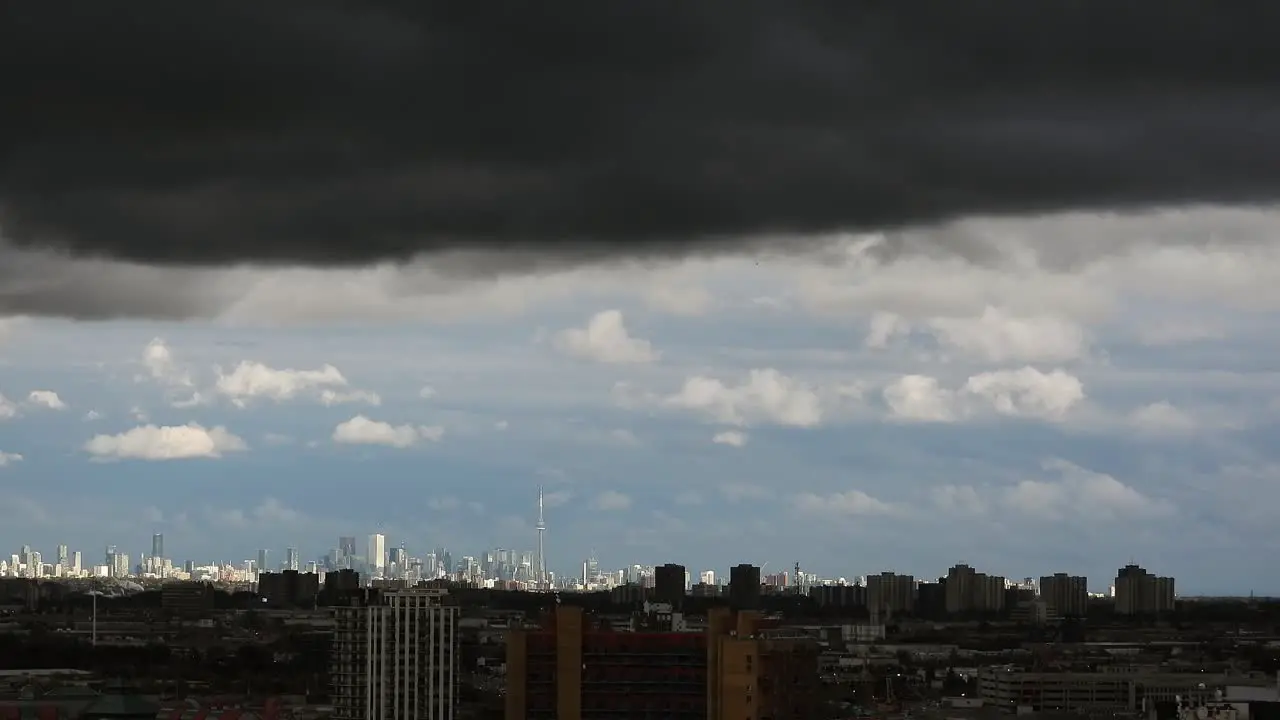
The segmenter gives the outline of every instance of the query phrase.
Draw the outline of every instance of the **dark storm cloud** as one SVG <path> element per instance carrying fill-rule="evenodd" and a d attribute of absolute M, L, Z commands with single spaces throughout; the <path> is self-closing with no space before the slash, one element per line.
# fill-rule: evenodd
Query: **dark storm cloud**
<path fill-rule="evenodd" d="M 253 261 L 339 265 L 461 248 L 502 251 L 557 262 L 723 249 L 741 237 L 925 224 L 959 216 L 1202 202 L 1271 201 L 1280 187 L 1280 3 L 1061 1 L 878 2 L 849 0 L 441 1 L 284 2 L 135 0 L 119 2 L 6 2 L 0 10 L 0 230 L 12 243 L 150 263 L 225 264 Z"/>

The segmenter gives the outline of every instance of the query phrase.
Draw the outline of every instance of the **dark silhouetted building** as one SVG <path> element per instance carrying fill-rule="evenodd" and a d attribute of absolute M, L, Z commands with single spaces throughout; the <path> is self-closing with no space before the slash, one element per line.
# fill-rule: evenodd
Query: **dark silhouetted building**
<path fill-rule="evenodd" d="M 1129 564 L 1119 570 L 1115 582 L 1115 613 L 1122 615 L 1139 615 L 1154 614 L 1172 611 L 1175 607 L 1175 580 L 1171 577 L 1157 576 L 1134 564 Z"/>
<path fill-rule="evenodd" d="M 819 607 L 827 608 L 854 609 L 868 607 L 868 595 L 867 588 L 861 585 L 855 584 L 853 585 L 817 585 L 809 589 L 809 595 Z"/>
<path fill-rule="evenodd" d="M 756 610 L 760 609 L 761 593 L 761 571 L 759 567 L 747 564 L 740 564 L 731 568 L 730 572 L 729 595 L 732 608 L 736 610 Z"/>
<path fill-rule="evenodd" d="M 678 610 L 682 608 L 685 597 L 686 568 L 681 565 L 669 563 L 655 568 L 655 586 L 653 598 L 658 602 L 670 604 L 674 609 Z"/>
<path fill-rule="evenodd" d="M 1040 577 L 1040 598 L 1055 610 L 1057 614 L 1066 617 L 1082 618 L 1087 614 L 1088 604 L 1087 578 L 1083 576 L 1072 576 L 1066 573 L 1057 573 L 1053 575 Z"/>
<path fill-rule="evenodd" d="M 311 607 L 316 604 L 320 587 L 318 573 L 301 573 L 295 570 L 286 570 L 278 573 L 260 573 L 258 577 L 258 593 L 269 605 L 277 607 Z"/>
<path fill-rule="evenodd" d="M 204 582 L 190 581 L 166 582 L 161 588 L 161 609 L 175 617 L 198 618 L 204 617 L 215 608 L 215 590 L 211 584 Z"/>

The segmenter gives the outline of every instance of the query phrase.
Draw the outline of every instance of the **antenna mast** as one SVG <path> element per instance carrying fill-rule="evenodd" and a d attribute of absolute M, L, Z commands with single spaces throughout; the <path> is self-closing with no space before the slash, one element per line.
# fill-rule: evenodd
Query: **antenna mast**
<path fill-rule="evenodd" d="M 543 486 L 539 483 L 538 490 L 538 515 L 536 527 L 537 533 L 537 554 L 535 559 L 534 578 L 536 589 L 541 590 L 548 590 L 548 580 L 546 568 L 544 538 L 546 527 L 544 515 L 544 495 Z"/>

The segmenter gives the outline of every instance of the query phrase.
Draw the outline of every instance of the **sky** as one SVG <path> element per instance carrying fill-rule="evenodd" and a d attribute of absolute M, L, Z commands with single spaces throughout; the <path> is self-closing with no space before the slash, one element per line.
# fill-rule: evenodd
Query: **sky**
<path fill-rule="evenodd" d="M 962 233 L 1004 246 L 1019 263 L 987 268 L 948 258 L 877 261 L 878 235 L 834 236 L 820 261 L 766 255 L 572 270 L 538 277 L 485 281 L 448 293 L 433 291 L 427 264 L 357 270 L 225 270 L 209 280 L 250 288 L 217 319 L 193 321 L 7 319 L 0 379 L 6 543 L 46 547 L 65 541 L 94 557 L 105 543 L 144 552 L 151 532 L 163 532 L 171 555 L 201 560 L 251 558 L 259 548 L 301 547 L 308 558 L 327 552 L 339 535 L 380 532 L 418 553 L 442 545 L 461 555 L 494 546 L 532 548 L 537 485 L 546 487 L 550 567 L 569 573 L 593 550 L 605 566 L 674 561 L 723 571 L 736 562 L 805 567 L 833 577 L 894 570 L 931 578 L 958 561 L 1016 578 L 1060 571 L 1087 573 L 1096 588 L 1128 560 L 1176 577 L 1186 592 L 1276 592 L 1266 564 L 1280 545 L 1280 453 L 1275 446 L 1280 390 L 1274 358 L 1280 348 L 1280 249 L 1271 241 L 1276 211 L 1208 209 L 1193 212 L 973 220 L 929 232 Z M 1123 248 L 1068 270 L 1042 268 L 1035 254 L 1064 231 Z M 1266 243 L 1165 243 L 1191 226 L 1209 234 L 1254 231 Z M 100 278 L 131 269 L 109 264 L 94 271 Z"/>
<path fill-rule="evenodd" d="M 320 556 L 345 536 L 382 532 L 414 553 L 445 545 L 456 555 L 534 546 L 537 487 L 546 489 L 549 569 L 571 573 L 593 552 L 604 567 L 670 562 L 722 572 L 739 561 L 848 577 L 887 570 L 934 578 L 959 561 L 1013 579 L 1062 571 L 1087 575 L 1098 591 L 1130 560 L 1178 580 L 1179 593 L 1280 593 L 1267 562 L 1280 546 L 1280 376 L 1276 365 L 1280 300 L 1280 108 L 1274 3 L 1242 2 L 1206 18 L 1195 3 L 1167 2 L 1160 13 L 1071 2 L 871 5 L 837 2 L 476 3 L 318 0 L 282 13 L 244 1 L 189 5 L 138 0 L 127 14 L 85 0 L 74 7 L 31 4 L 0 10 L 0 85 L 25 111 L 0 118 L 0 545 L 144 552 L 157 531 L 175 559 L 244 561 L 262 548 Z"/>

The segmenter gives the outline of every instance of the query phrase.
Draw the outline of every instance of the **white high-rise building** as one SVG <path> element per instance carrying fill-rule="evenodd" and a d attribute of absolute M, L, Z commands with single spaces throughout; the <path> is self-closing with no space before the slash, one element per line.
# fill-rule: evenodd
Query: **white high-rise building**
<path fill-rule="evenodd" d="M 454 718 L 458 643 L 456 635 L 458 608 L 444 604 L 447 591 L 435 589 L 410 589 L 383 593 L 378 604 L 335 607 L 335 635 L 332 673 L 335 720 L 450 720 Z"/>
<path fill-rule="evenodd" d="M 386 564 L 386 559 L 385 536 L 382 534 L 371 534 L 368 539 L 368 544 L 366 561 L 368 565 L 374 572 L 376 576 L 382 575 Z"/>

